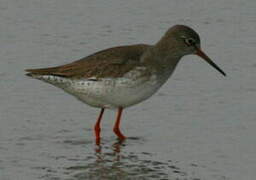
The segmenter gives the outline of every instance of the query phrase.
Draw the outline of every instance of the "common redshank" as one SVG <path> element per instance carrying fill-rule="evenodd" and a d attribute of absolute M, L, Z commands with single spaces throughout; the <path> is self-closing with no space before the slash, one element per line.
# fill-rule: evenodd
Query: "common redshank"
<path fill-rule="evenodd" d="M 64 90 L 66 92 L 74 96 L 83 102 L 93 107 L 102 108 L 95 125 L 94 129 L 96 140 L 96 144 L 100 144 L 100 133 L 101 129 L 100 124 L 105 108 L 117 109 L 117 115 L 113 130 L 119 139 L 123 140 L 126 138 L 119 129 L 123 109 L 130 106 L 137 104 L 151 97 L 167 80 L 172 74 L 176 66 L 182 57 L 186 55 L 194 54 L 199 56 L 221 73 L 222 75 L 226 76 L 225 72 L 218 67 L 201 49 L 200 44 L 200 37 L 194 30 L 187 26 L 183 25 L 175 25 L 169 29 L 159 41 L 155 45 L 139 44 L 115 47 L 103 50 L 71 63 L 65 65 L 54 67 L 38 69 L 27 69 L 28 76 L 44 81 Z"/>

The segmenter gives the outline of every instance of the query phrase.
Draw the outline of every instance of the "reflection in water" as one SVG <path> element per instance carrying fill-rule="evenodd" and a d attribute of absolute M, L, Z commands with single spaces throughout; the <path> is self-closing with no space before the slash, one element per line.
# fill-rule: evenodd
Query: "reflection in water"
<path fill-rule="evenodd" d="M 133 152 L 133 144 L 137 147 L 143 143 L 143 139 L 137 138 L 129 138 L 123 142 L 117 141 L 113 144 L 109 145 L 113 140 L 108 141 L 98 146 L 95 147 L 94 152 L 88 152 L 86 147 L 86 150 L 79 153 L 74 153 L 73 148 L 74 150 L 76 145 L 80 151 L 82 149 L 86 146 L 92 146 L 93 141 L 69 140 L 61 141 L 61 143 L 66 148 L 72 148 L 72 154 L 58 155 L 57 156 L 46 154 L 41 155 L 49 157 L 56 163 L 45 166 L 35 167 L 31 168 L 41 174 L 37 179 L 50 180 L 122 180 L 148 180 L 152 179 L 169 180 L 200 180 L 200 178 L 194 176 L 199 167 L 205 169 L 205 167 L 199 166 L 195 163 L 190 163 L 185 170 L 179 166 L 181 166 L 180 162 L 166 159 L 164 162 L 155 160 L 155 154 L 148 152 L 139 151 Z"/>
<path fill-rule="evenodd" d="M 152 154 L 147 152 L 142 152 L 138 154 L 131 152 L 127 153 L 122 151 L 126 146 L 126 142 L 115 142 L 111 147 L 107 147 L 97 146 L 95 150 L 95 158 L 92 160 L 85 161 L 83 166 L 82 164 L 66 168 L 66 174 L 69 174 L 69 179 L 76 180 L 83 180 L 88 179 L 92 180 L 95 179 L 99 180 L 110 179 L 124 180 L 133 179 L 162 179 L 162 180 L 170 178 L 170 172 L 176 174 L 175 177 L 183 177 L 187 174 L 180 171 L 179 168 L 173 165 L 170 165 L 170 160 L 168 163 L 156 161 L 152 161 Z"/>

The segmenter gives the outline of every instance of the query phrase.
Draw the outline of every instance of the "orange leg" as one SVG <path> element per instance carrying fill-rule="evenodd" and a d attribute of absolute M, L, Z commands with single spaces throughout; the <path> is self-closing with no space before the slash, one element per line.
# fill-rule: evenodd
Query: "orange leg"
<path fill-rule="evenodd" d="M 104 108 L 102 108 L 97 120 L 97 121 L 94 127 L 95 135 L 96 139 L 95 143 L 96 141 L 96 145 L 99 145 L 100 143 L 100 130 L 101 132 L 100 123 L 104 112 Z"/>
<path fill-rule="evenodd" d="M 116 135 L 117 135 L 120 140 L 124 140 L 126 138 L 121 132 L 119 128 L 121 119 L 121 115 L 122 115 L 123 108 L 119 107 L 121 108 L 118 108 L 118 111 L 116 120 L 113 130 Z"/>

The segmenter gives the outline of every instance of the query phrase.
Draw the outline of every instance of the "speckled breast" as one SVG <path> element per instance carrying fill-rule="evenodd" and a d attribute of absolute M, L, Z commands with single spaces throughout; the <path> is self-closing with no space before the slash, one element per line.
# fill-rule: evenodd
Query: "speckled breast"
<path fill-rule="evenodd" d="M 41 79 L 58 87 L 78 98 L 78 99 L 91 106 L 108 108 L 127 107 L 139 103 L 153 95 L 161 86 L 163 82 L 154 72 L 148 73 L 145 68 L 141 67 L 137 67 L 137 68 L 127 73 L 122 77 L 114 78 L 104 78 L 96 79 L 92 78 L 88 79 L 67 79 L 67 78 L 48 75 L 46 76 L 42 76 Z"/>

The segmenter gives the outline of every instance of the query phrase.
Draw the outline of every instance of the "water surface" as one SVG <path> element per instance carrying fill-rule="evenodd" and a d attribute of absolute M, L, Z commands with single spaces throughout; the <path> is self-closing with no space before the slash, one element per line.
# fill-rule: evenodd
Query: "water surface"
<path fill-rule="evenodd" d="M 255 39 L 256 20 L 256 1 L 229 0 L 221 2 L 206 0 L 189 1 L 185 0 L 144 0 L 136 1 L 112 0 L 106 1 L 60 0 L 0 0 L 0 7 L 0 115 L 0 180 L 33 180 L 37 179 L 52 180 L 113 179 L 144 179 L 215 180 L 249 180 L 255 178 L 256 158 L 255 160 L 256 148 L 255 133 L 256 125 L 256 82 Z M 225 70 L 228 76 L 224 78 L 206 63 L 195 56 L 184 57 L 171 79 L 149 100 L 125 110 L 122 125 L 123 133 L 129 137 L 125 142 L 119 143 L 112 132 L 115 116 L 115 111 L 106 111 L 103 122 L 103 141 L 100 148 L 95 146 L 92 128 L 100 110 L 88 107 L 55 87 L 24 76 L 24 69 L 59 65 L 67 63 L 108 47 L 127 44 L 144 43 L 154 44 L 167 29 L 176 24 L 185 24 L 191 26 L 201 35 L 202 47 L 209 56 L 221 67 Z"/>

